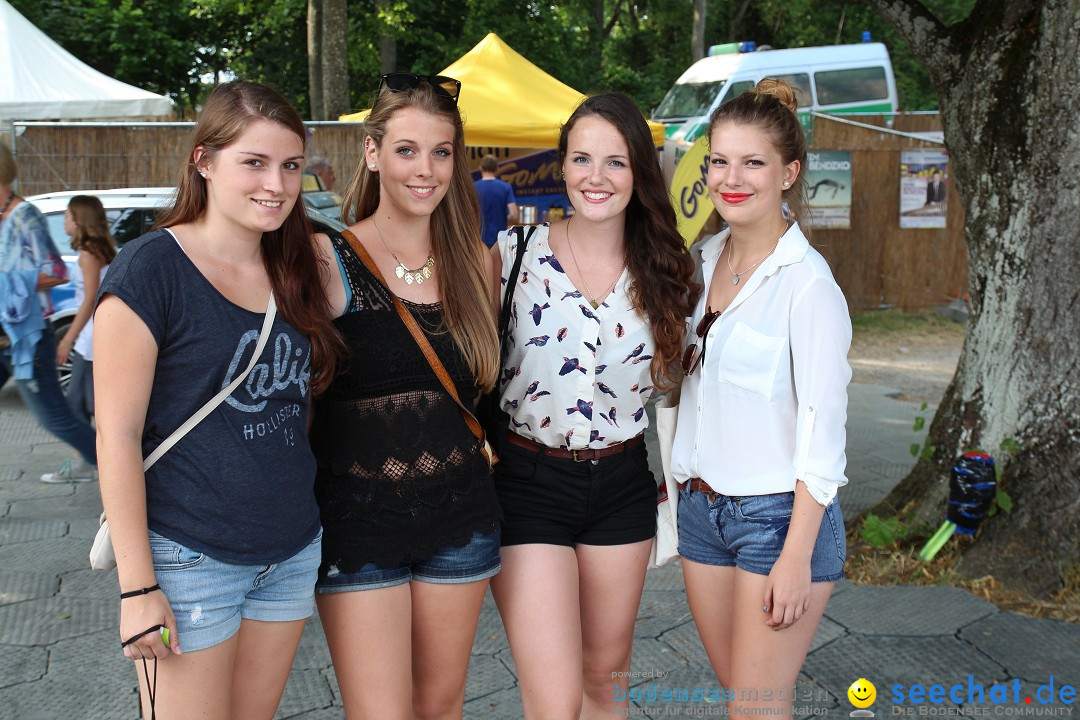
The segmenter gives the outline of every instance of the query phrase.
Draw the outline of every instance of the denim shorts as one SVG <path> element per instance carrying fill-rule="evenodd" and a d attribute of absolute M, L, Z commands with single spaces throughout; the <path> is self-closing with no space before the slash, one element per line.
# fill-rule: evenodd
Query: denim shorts
<path fill-rule="evenodd" d="M 321 556 L 321 529 L 311 543 L 295 555 L 282 562 L 268 565 L 237 565 L 221 562 L 150 531 L 149 538 L 156 579 L 168 599 L 176 619 L 181 651 L 188 652 L 202 650 L 224 642 L 237 632 L 243 619 L 272 622 L 285 622 L 305 619 L 313 614 L 316 575 Z"/>
<path fill-rule="evenodd" d="M 768 575 L 783 548 L 790 523 L 794 499 L 794 492 L 763 495 L 734 497 L 683 488 L 680 492 L 678 511 L 679 554 L 686 559 L 703 564 L 728 567 L 733 566 L 755 574 Z M 834 500 L 825 510 L 811 557 L 811 581 L 828 582 L 842 579 L 846 548 L 845 528 L 838 501 Z"/>
<path fill-rule="evenodd" d="M 316 592 L 322 594 L 378 589 L 405 584 L 413 580 L 436 584 L 462 584 L 484 580 L 497 574 L 500 568 L 500 533 L 498 529 L 487 533 L 476 531 L 466 545 L 459 547 L 443 547 L 431 557 L 419 562 L 398 564 L 390 567 L 380 566 L 374 563 L 367 563 L 354 572 L 341 572 L 336 566 L 323 564 L 319 569 Z"/>

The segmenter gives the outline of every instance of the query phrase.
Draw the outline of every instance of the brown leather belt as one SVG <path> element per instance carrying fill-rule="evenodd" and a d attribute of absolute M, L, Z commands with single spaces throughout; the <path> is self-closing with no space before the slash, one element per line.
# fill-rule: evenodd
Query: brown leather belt
<path fill-rule="evenodd" d="M 707 482 L 700 478 L 691 478 L 680 487 L 687 487 L 692 491 L 697 491 L 707 493 L 711 502 L 716 496 L 720 495 L 709 486 Z"/>
<path fill-rule="evenodd" d="M 512 432 L 508 432 L 506 438 L 509 443 L 545 456 L 563 459 L 570 459 L 576 462 L 593 461 L 613 455 L 623 453 L 644 441 L 643 435 L 638 435 L 623 442 L 603 448 L 595 449 L 572 449 L 552 448 L 541 444 Z"/>

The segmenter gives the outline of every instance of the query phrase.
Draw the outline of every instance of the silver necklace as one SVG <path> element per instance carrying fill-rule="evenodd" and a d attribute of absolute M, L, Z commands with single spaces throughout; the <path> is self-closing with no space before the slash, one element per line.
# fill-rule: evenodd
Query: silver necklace
<path fill-rule="evenodd" d="M 587 298 L 593 309 L 597 309 L 602 301 L 613 291 L 616 284 L 625 269 L 625 264 L 620 269 L 611 283 L 598 301 L 589 287 L 586 279 L 580 268 L 573 249 L 569 234 L 570 217 L 566 223 L 566 234 L 567 244 L 570 250 L 574 265 L 585 289 Z"/>
<path fill-rule="evenodd" d="M 377 233 L 385 247 L 397 263 L 394 272 L 397 278 L 402 279 L 408 286 L 413 284 L 420 285 L 431 277 L 435 266 L 435 261 L 433 257 L 429 252 L 427 260 L 421 267 L 411 270 L 405 265 L 391 249 L 373 217 L 372 220 Z"/>
<path fill-rule="evenodd" d="M 774 245 L 774 247 L 757 261 L 741 272 L 736 272 L 732 267 L 730 257 L 732 253 L 729 244 L 728 253 L 726 260 L 729 270 L 733 276 L 732 283 L 734 285 L 738 285 L 742 276 L 748 273 L 756 267 L 774 252 L 777 245 Z"/>

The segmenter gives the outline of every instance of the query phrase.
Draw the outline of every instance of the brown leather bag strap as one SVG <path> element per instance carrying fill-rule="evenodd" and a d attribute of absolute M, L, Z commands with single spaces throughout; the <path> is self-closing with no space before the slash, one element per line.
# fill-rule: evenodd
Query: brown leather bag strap
<path fill-rule="evenodd" d="M 344 229 L 343 234 L 356 254 L 376 279 L 386 287 L 394 305 L 395 309 L 447 392 L 459 407 L 470 430 L 481 443 L 487 445 L 483 429 L 473 413 L 462 403 L 452 380 L 430 343 L 412 315 L 397 296 L 392 292 L 371 256 L 351 231 Z"/>

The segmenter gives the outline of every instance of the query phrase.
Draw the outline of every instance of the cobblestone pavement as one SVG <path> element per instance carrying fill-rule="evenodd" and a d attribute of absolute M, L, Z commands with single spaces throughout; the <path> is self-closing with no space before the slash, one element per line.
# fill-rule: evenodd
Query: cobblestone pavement
<path fill-rule="evenodd" d="M 117 575 L 89 570 L 87 554 L 101 508 L 97 483 L 48 486 L 37 481 L 41 473 L 55 469 L 69 454 L 67 448 L 37 427 L 11 386 L 0 393 L 0 719 L 137 719 L 136 675 L 117 649 Z M 851 709 L 845 691 L 858 678 L 865 677 L 877 686 L 876 716 L 986 715 L 1070 715 L 1076 698 L 1064 689 L 1080 682 L 1080 627 L 1063 622 L 1035 619 L 1003 611 L 957 588 L 855 586 L 840 582 L 815 638 L 795 691 L 798 715 L 847 715 Z M 723 704 L 663 699 L 665 693 L 716 692 L 717 686 L 687 607 L 679 564 L 649 572 L 635 630 L 632 678 L 619 683 L 618 691 L 630 693 L 632 717 L 715 716 L 723 713 Z M 907 447 L 917 439 L 911 428 L 918 406 L 893 399 L 891 388 L 855 384 L 851 390 L 849 429 L 849 485 L 839 492 L 847 518 L 882 498 L 912 465 Z M 469 669 L 465 718 L 517 718 L 522 716 L 513 662 L 497 612 L 489 594 L 483 608 Z M 319 720 L 344 717 L 333 669 L 317 617 L 306 628 L 277 717 Z M 913 696 L 919 686 L 944 685 L 944 703 L 893 703 L 896 692 Z"/>

